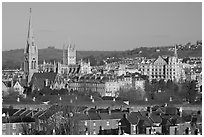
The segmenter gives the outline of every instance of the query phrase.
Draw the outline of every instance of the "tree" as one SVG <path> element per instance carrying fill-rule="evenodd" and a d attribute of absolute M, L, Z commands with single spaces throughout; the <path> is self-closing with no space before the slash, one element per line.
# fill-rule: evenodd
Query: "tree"
<path fill-rule="evenodd" d="M 192 103 L 196 100 L 195 99 L 197 92 L 196 85 L 196 81 L 194 80 L 190 82 L 189 87 L 187 94 L 187 98 L 188 98 L 190 103 Z"/>
<path fill-rule="evenodd" d="M 160 79 L 158 85 L 159 83 L 159 90 L 160 88 L 163 92 L 166 86 L 166 84 L 164 80 L 165 79 Z"/>
<path fill-rule="evenodd" d="M 153 99 L 154 97 L 153 98 L 152 87 L 150 81 L 147 79 L 145 82 L 145 89 L 146 95 L 149 99 Z"/>

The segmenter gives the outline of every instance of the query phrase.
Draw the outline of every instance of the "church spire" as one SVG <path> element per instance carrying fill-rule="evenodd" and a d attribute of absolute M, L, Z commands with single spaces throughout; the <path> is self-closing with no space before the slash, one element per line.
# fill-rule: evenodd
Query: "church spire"
<path fill-rule="evenodd" d="M 30 12 L 29 23 L 28 30 L 27 41 L 25 51 L 25 53 L 28 53 L 29 51 L 29 49 L 31 45 L 34 46 L 34 40 L 32 26 L 32 11 L 30 7 Z"/>
<path fill-rule="evenodd" d="M 176 45 L 175 44 L 174 52 L 174 56 L 178 58 L 177 49 Z"/>
<path fill-rule="evenodd" d="M 33 32 L 32 23 L 31 8 L 30 9 L 30 13 L 28 29 L 28 33 L 27 37 L 26 44 L 24 52 L 24 67 L 25 77 L 27 81 L 27 85 L 29 85 L 29 81 L 30 82 L 33 75 L 33 74 L 38 72 L 38 51 L 37 46 L 34 41 L 34 37 Z"/>

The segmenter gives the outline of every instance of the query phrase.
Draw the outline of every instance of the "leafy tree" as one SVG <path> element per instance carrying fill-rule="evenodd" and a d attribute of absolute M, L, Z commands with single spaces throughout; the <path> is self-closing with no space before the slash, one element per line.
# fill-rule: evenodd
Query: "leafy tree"
<path fill-rule="evenodd" d="M 163 91 L 165 89 L 166 85 L 165 81 L 163 80 L 165 79 L 161 79 L 161 81 L 160 79 L 158 85 L 159 83 L 159 89 L 161 89 Z"/>
<path fill-rule="evenodd" d="M 189 88 L 187 94 L 187 98 L 188 98 L 190 103 L 192 103 L 196 100 L 195 99 L 197 92 L 196 85 L 196 81 L 194 80 L 190 82 Z"/>
<path fill-rule="evenodd" d="M 168 89 L 172 89 L 173 85 L 173 84 L 172 80 L 169 79 L 166 84 L 166 88 Z"/>

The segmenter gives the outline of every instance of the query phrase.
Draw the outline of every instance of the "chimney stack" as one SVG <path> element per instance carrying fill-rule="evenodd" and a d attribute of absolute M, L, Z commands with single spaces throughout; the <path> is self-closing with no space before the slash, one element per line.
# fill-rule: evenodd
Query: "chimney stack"
<path fill-rule="evenodd" d="M 92 99 L 92 103 L 94 103 L 94 99 Z"/>
<path fill-rule="evenodd" d="M 182 118 L 182 112 L 183 110 L 181 106 L 179 109 L 180 118 L 181 116 Z"/>
<path fill-rule="evenodd" d="M 17 101 L 18 102 L 20 102 L 20 98 L 18 96 Z"/>
<path fill-rule="evenodd" d="M 111 109 L 112 108 L 108 107 L 108 114 L 111 115 Z"/>
<path fill-rule="evenodd" d="M 32 100 L 35 102 L 35 98 L 36 99 L 34 96 Z"/>

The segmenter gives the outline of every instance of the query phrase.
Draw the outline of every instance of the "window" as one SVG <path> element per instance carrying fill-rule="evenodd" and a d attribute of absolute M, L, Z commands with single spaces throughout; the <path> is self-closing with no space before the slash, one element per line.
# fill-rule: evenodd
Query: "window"
<path fill-rule="evenodd" d="M 2 130 L 6 130 L 6 124 L 3 124 L 2 129 Z"/>
<path fill-rule="evenodd" d="M 31 129 L 32 125 L 30 123 L 29 125 L 29 129 Z"/>
<path fill-rule="evenodd" d="M 93 132 L 94 136 L 96 133 L 95 129 Z"/>
<path fill-rule="evenodd" d="M 97 123 L 93 122 L 93 126 L 96 126 L 96 124 Z"/>
<path fill-rule="evenodd" d="M 16 129 L 16 124 L 15 123 L 12 125 L 13 129 Z"/>
<path fill-rule="evenodd" d="M 111 125 L 110 124 L 109 120 L 108 122 L 107 120 L 107 126 Z"/>
<path fill-rule="evenodd" d="M 16 135 L 16 133 L 14 132 L 11 134 Z"/>
<path fill-rule="evenodd" d="M 136 131 L 136 125 L 133 125 L 133 131 Z"/>
<path fill-rule="evenodd" d="M 87 122 L 86 120 L 84 125 L 87 126 Z"/>

